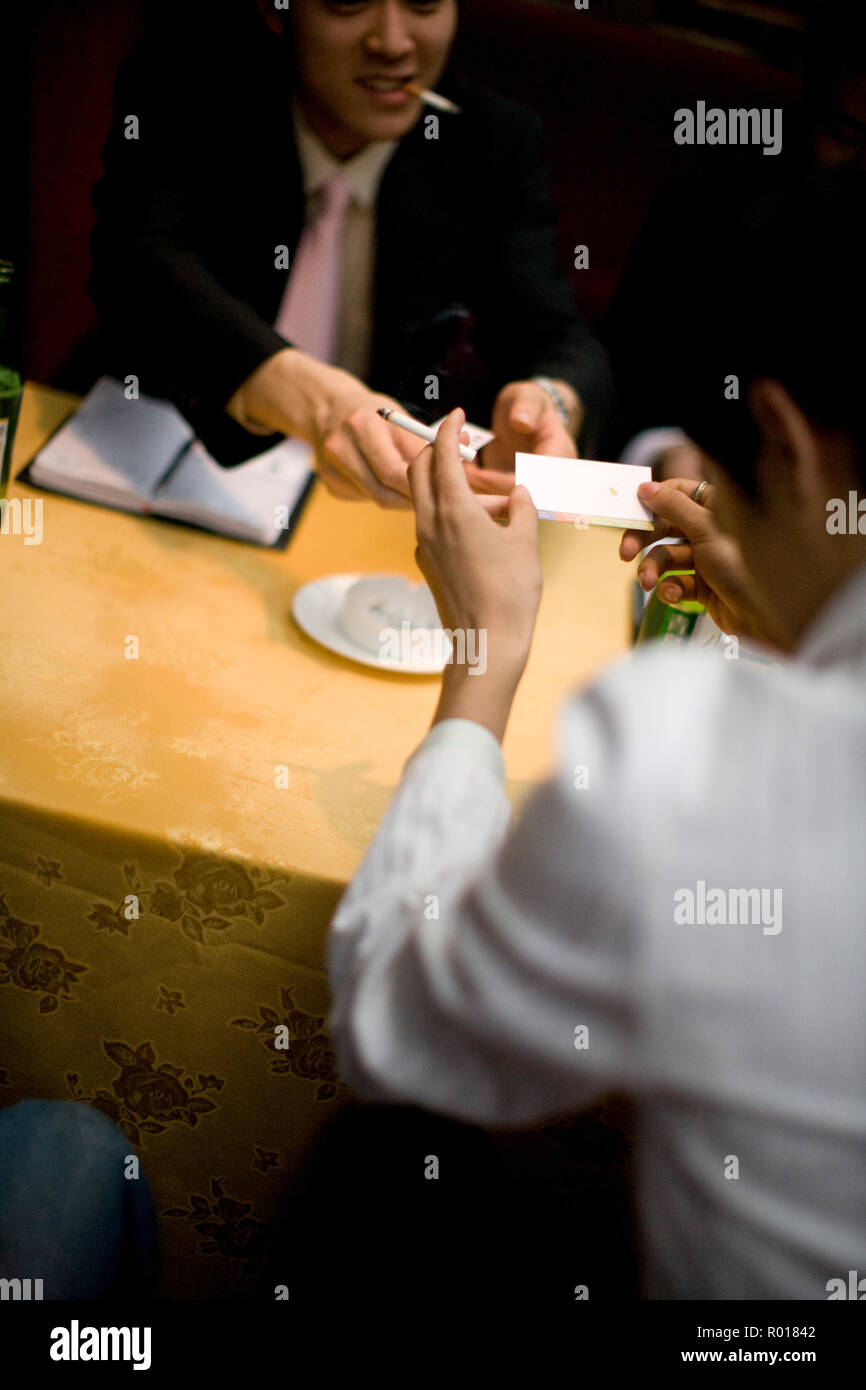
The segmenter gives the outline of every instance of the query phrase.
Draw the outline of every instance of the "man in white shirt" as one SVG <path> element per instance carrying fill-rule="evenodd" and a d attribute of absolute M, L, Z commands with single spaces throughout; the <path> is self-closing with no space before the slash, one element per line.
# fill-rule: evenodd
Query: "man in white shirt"
<path fill-rule="evenodd" d="M 487 630 L 487 670 L 447 666 L 432 729 L 411 760 L 371 848 L 334 916 L 329 946 L 333 1034 L 342 1076 L 367 1098 L 412 1104 L 483 1125 L 521 1125 L 570 1111 L 615 1087 L 634 1097 L 637 1121 L 637 1201 L 645 1250 L 644 1288 L 649 1297 L 695 1299 L 822 1299 L 846 1296 L 850 1270 L 866 1275 L 866 572 L 866 446 L 862 420 L 864 280 L 857 222 L 841 207 L 815 206 L 792 228 L 769 229 L 720 287 L 704 350 L 683 373 L 684 412 L 714 484 L 694 499 L 692 480 L 644 486 L 644 500 L 665 526 L 687 537 L 669 558 L 694 565 L 696 578 L 683 580 L 726 631 L 760 638 L 784 655 L 782 670 L 690 651 L 643 650 L 568 701 L 559 723 L 556 771 L 512 826 L 499 745 L 530 645 L 541 585 L 534 507 L 523 488 L 510 494 L 505 528 L 484 514 L 457 464 L 458 411 L 410 469 L 422 565 L 446 628 Z M 620 552 L 631 560 L 642 542 L 630 534 Z M 653 577 L 664 562 L 650 556 L 641 571 Z M 730 373 L 738 379 L 739 396 L 724 393 Z"/>

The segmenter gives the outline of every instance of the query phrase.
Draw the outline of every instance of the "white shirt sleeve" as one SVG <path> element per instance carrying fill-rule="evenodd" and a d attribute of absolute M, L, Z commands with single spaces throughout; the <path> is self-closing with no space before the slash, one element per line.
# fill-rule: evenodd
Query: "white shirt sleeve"
<path fill-rule="evenodd" d="M 559 774 L 535 793 L 510 834 L 501 752 L 490 732 L 470 721 L 447 721 L 434 729 L 412 758 L 370 850 L 336 911 L 329 943 L 329 968 L 334 1001 L 329 1023 L 342 1077 L 368 1098 L 413 1103 L 479 1123 L 519 1124 L 580 1106 L 596 1092 L 624 1080 L 627 1063 L 634 1058 L 633 978 L 629 965 L 634 907 L 625 864 L 610 862 L 610 846 L 621 841 L 623 808 L 611 801 L 616 753 L 611 744 L 611 720 L 597 693 L 571 702 L 563 714 Z"/>

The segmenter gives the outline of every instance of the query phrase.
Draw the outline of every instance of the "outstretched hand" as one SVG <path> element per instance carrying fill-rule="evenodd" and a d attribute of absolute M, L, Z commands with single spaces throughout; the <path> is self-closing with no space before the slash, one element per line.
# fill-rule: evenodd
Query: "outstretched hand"
<path fill-rule="evenodd" d="M 575 442 L 557 413 L 549 396 L 535 381 L 510 382 L 499 392 L 492 411 L 491 427 L 495 437 L 483 450 L 483 466 L 466 464 L 466 472 L 472 487 L 476 492 L 507 494 L 514 485 L 515 452 L 533 453 L 558 457 L 576 457 Z"/>

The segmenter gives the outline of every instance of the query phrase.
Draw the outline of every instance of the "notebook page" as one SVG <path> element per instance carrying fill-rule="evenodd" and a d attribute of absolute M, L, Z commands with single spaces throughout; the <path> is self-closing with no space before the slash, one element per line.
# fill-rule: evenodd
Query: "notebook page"
<path fill-rule="evenodd" d="M 303 441 L 288 438 L 244 464 L 226 469 L 218 465 L 199 440 L 195 440 L 158 493 L 152 505 L 153 513 L 190 521 L 214 531 L 267 545 L 275 544 L 282 530 L 278 509 L 290 515 L 308 481 L 312 467 L 312 449 Z"/>
<path fill-rule="evenodd" d="M 146 397 L 128 401 L 121 383 L 107 376 L 99 379 L 75 414 L 52 437 L 33 462 L 30 473 L 33 483 L 85 498 L 138 511 L 144 510 L 157 484 L 181 449 L 194 437 L 190 426 L 170 403 Z"/>

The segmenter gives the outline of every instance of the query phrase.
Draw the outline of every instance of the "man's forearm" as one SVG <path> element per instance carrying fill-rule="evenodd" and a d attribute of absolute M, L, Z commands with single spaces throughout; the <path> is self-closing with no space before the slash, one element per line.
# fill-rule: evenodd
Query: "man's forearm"
<path fill-rule="evenodd" d="M 587 457 L 603 457 L 598 452 L 613 406 L 614 385 L 609 362 L 602 347 L 587 329 L 585 333 L 569 343 L 567 355 L 560 353 L 551 364 L 547 374 L 574 394 L 579 404 L 580 414 L 577 437 Z"/>

